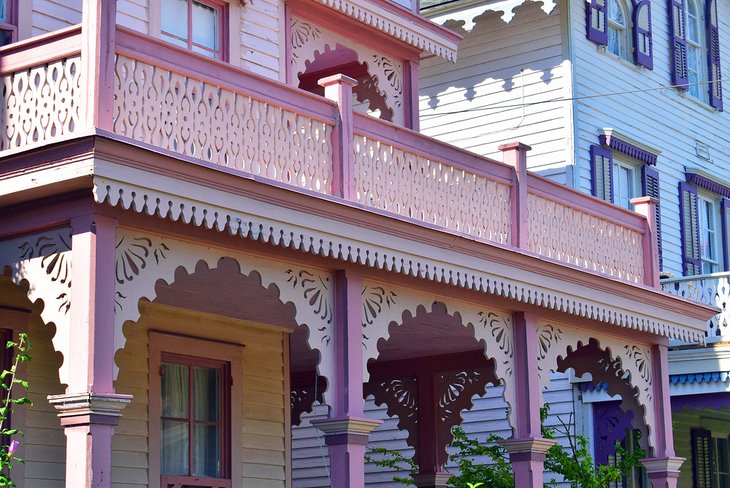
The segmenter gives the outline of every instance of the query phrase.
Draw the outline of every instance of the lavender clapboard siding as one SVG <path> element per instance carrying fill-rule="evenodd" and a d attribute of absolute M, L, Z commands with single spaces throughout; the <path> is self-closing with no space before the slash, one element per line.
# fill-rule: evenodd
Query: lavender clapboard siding
<path fill-rule="evenodd" d="M 82 0 L 33 0 L 32 7 L 33 5 L 31 24 L 32 22 L 32 35 L 35 36 L 74 25 L 81 22 L 81 10 Z M 30 0 L 20 0 L 23 1 L 32 1 Z"/>

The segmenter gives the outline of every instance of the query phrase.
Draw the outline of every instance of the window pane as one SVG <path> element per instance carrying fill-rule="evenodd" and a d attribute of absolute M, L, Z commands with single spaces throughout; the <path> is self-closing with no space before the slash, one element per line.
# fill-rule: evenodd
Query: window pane
<path fill-rule="evenodd" d="M 195 424 L 194 429 L 193 462 L 193 476 L 221 477 L 221 461 L 219 426 Z"/>
<path fill-rule="evenodd" d="M 203 367 L 193 367 L 194 401 L 194 420 L 219 421 L 220 399 L 220 376 L 221 370 L 213 368 Z"/>
<path fill-rule="evenodd" d="M 163 363 L 162 368 L 161 391 L 161 414 L 163 417 L 184 418 L 189 418 L 188 408 L 189 394 L 189 368 L 185 365 Z"/>
<path fill-rule="evenodd" d="M 219 31 L 219 11 L 212 7 L 193 1 L 192 12 L 192 22 L 193 26 L 192 39 L 193 43 L 215 51 L 219 50 Z"/>
<path fill-rule="evenodd" d="M 730 473 L 730 453 L 728 449 L 728 438 L 718 438 L 716 451 L 717 455 L 717 471 L 724 474 Z"/>
<path fill-rule="evenodd" d="M 173 475 L 189 475 L 189 430 L 187 422 L 162 420 L 162 441 L 161 446 L 162 468 L 162 474 Z"/>
<path fill-rule="evenodd" d="M 0 0 L 0 22 L 9 23 L 7 7 L 7 0 Z"/>
<path fill-rule="evenodd" d="M 187 0 L 162 0 L 161 11 L 161 30 L 183 39 L 188 39 L 188 5 Z"/>

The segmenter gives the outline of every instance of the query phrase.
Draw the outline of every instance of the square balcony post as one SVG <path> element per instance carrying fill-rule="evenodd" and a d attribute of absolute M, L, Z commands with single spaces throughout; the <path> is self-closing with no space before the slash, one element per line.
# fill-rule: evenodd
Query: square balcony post
<path fill-rule="evenodd" d="M 511 244 L 516 247 L 526 250 L 529 246 L 529 221 L 528 208 L 527 153 L 532 147 L 519 142 L 514 142 L 506 144 L 500 145 L 499 150 L 503 152 L 503 162 L 514 168 L 510 197 L 511 203 L 511 217 L 512 227 Z"/>
<path fill-rule="evenodd" d="M 83 0 L 82 9 L 81 87 L 85 99 L 83 104 L 84 112 L 82 117 L 87 129 L 99 128 L 111 131 L 113 122 L 114 57 L 116 49 L 115 44 L 117 0 Z"/>
<path fill-rule="evenodd" d="M 659 200 L 653 197 L 646 196 L 635 198 L 630 201 L 634 206 L 635 211 L 645 217 L 647 222 L 647 230 L 644 234 L 642 245 L 644 257 L 644 284 L 658 288 L 660 287 L 658 239 L 657 230 L 657 207 L 659 204 Z"/>
<path fill-rule="evenodd" d="M 355 184 L 353 143 L 354 145 L 353 120 L 353 88 L 359 83 L 354 79 L 342 74 L 338 74 L 318 80 L 318 84 L 324 87 L 326 98 L 335 102 L 338 108 L 338 119 L 333 138 L 333 152 L 334 150 L 332 193 L 347 200 L 354 200 L 354 192 Z"/>

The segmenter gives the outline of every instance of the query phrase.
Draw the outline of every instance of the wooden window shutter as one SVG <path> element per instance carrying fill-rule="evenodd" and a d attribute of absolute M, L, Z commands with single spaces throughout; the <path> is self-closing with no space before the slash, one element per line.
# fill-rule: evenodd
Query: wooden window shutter
<path fill-rule="evenodd" d="M 693 428 L 691 431 L 692 453 L 692 466 L 693 472 L 694 488 L 713 488 L 712 465 L 713 461 L 712 442 L 711 431 L 699 428 Z"/>
<path fill-rule="evenodd" d="M 646 165 L 642 167 L 642 191 L 643 195 L 655 198 L 660 201 L 659 174 L 655 168 Z M 661 205 L 658 203 L 656 210 L 656 220 L 655 225 L 656 233 L 656 237 L 658 245 L 659 263 L 659 269 L 663 269 L 662 250 L 661 214 Z"/>
<path fill-rule="evenodd" d="M 724 269 L 730 272 L 730 199 L 726 198 L 723 198 L 721 204 L 722 237 L 724 265 Z"/>
<path fill-rule="evenodd" d="M 607 10 L 607 0 L 590 0 L 586 2 L 586 18 L 587 38 L 599 45 L 608 45 Z"/>
<path fill-rule="evenodd" d="M 597 197 L 607 201 L 613 202 L 613 184 L 612 180 L 613 176 L 613 170 L 612 149 L 597 145 L 592 145 L 590 148 L 591 162 L 592 194 Z"/>
<path fill-rule="evenodd" d="M 634 10 L 633 19 L 633 30 L 634 52 L 635 63 L 649 69 L 653 69 L 653 46 L 651 20 L 651 0 L 643 0 L 638 2 Z"/>
<path fill-rule="evenodd" d="M 677 87 L 682 90 L 687 90 L 688 76 L 687 56 L 686 33 L 686 22 L 685 5 L 684 0 L 669 0 L 670 18 L 672 37 L 672 80 L 674 85 L 681 85 Z"/>
<path fill-rule="evenodd" d="M 709 97 L 710 105 L 721 111 L 723 108 L 722 85 L 720 80 L 722 79 L 720 59 L 719 23 L 717 12 L 717 0 L 709 0 L 707 3 L 706 22 L 707 28 L 707 46 L 709 93 Z"/>
<path fill-rule="evenodd" d="M 685 182 L 679 182 L 680 209 L 680 225 L 682 232 L 682 249 L 683 271 L 686 276 L 701 274 L 701 265 L 699 241 L 698 197 L 697 190 L 695 187 Z"/>

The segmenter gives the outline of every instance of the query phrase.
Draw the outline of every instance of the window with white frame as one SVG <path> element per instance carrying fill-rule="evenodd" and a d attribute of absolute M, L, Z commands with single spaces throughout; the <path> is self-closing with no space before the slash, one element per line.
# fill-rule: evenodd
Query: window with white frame
<path fill-rule="evenodd" d="M 721 260 L 722 256 L 721 249 L 722 244 L 720 226 L 720 204 L 716 197 L 712 197 L 704 193 L 698 194 L 698 221 L 700 237 L 700 254 L 702 273 L 707 274 L 717 272 L 721 270 Z"/>
<path fill-rule="evenodd" d="M 608 0 L 608 39 L 607 50 L 613 54 L 623 59 L 629 60 L 631 40 L 629 25 L 631 17 L 630 11 L 623 0 Z"/>
<path fill-rule="evenodd" d="M 704 44 L 704 34 L 702 26 L 704 25 L 704 17 L 699 0 L 687 0 L 686 7 L 686 13 L 687 17 L 686 26 L 687 62 L 688 86 L 688 92 L 696 98 L 706 102 L 707 91 L 705 86 L 700 83 L 706 79 L 706 60 L 705 56 L 706 48 Z"/>
<path fill-rule="evenodd" d="M 639 166 L 618 158 L 614 158 L 613 163 L 613 183 L 612 187 L 613 197 L 613 202 L 628 209 L 633 210 L 633 206 L 630 202 L 631 199 L 641 196 L 641 172 Z"/>
<path fill-rule="evenodd" d="M 209 0 L 161 0 L 161 13 L 160 32 L 162 39 L 214 59 L 225 59 L 227 55 L 224 48 L 226 43 L 226 3 Z"/>

